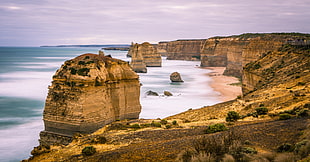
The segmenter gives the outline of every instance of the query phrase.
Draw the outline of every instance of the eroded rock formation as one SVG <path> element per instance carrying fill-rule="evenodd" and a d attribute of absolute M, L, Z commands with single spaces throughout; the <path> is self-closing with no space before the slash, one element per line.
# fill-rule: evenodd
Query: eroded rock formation
<path fill-rule="evenodd" d="M 53 77 L 52 85 L 49 86 L 49 90 L 45 105 L 43 116 L 45 130 L 40 133 L 40 143 L 49 145 L 55 143 L 67 144 L 75 133 L 92 133 L 106 124 L 116 120 L 123 119 L 138 118 L 141 110 L 141 106 L 139 101 L 140 89 L 139 77 L 130 67 L 128 63 L 124 61 L 94 54 L 85 54 L 65 62 Z"/>
<path fill-rule="evenodd" d="M 130 65 L 135 72 L 140 73 L 146 73 L 147 71 L 146 65 L 143 60 L 143 57 L 141 52 L 139 52 L 139 45 L 137 44 L 135 44 L 130 48 L 131 58 L 132 56 Z"/>
<path fill-rule="evenodd" d="M 269 34 L 244 34 L 236 36 L 222 37 L 215 37 L 207 39 L 204 43 L 201 50 L 201 66 L 206 67 L 210 66 L 219 67 L 226 67 L 224 74 L 238 77 L 242 77 L 242 69 L 245 65 L 249 63 L 257 60 L 263 57 L 269 52 L 273 51 L 277 49 L 290 40 L 300 40 L 305 39 L 305 35 L 301 35 L 292 33 L 273 33 Z"/>
<path fill-rule="evenodd" d="M 180 73 L 176 72 L 173 72 L 170 76 L 171 83 L 172 82 L 184 82 L 181 77 Z"/>
<path fill-rule="evenodd" d="M 184 60 L 195 61 L 200 60 L 200 54 L 201 48 L 203 44 L 205 41 L 205 39 L 194 39 L 192 40 L 179 40 L 168 42 L 166 49 L 167 53 L 167 59 L 172 60 Z"/>

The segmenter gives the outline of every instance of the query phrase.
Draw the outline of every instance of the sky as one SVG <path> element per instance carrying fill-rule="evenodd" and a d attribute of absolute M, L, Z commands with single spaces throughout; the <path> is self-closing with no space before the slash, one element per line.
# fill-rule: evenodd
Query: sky
<path fill-rule="evenodd" d="M 295 32 L 310 33 L 310 0 L 218 0 L 214 1 L 208 0 L 0 0 L 0 46 L 30 46 L 53 45 L 88 44 L 129 44 L 133 42 L 141 43 L 147 41 L 152 43 L 156 43 L 160 41 L 168 41 L 180 39 L 198 39 L 219 36 L 235 35 L 245 33 Z"/>

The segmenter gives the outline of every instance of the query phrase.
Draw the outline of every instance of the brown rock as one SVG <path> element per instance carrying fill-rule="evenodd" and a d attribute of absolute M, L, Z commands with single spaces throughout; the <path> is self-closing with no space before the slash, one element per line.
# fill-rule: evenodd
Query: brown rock
<path fill-rule="evenodd" d="M 173 94 L 172 93 L 168 91 L 164 91 L 164 95 L 167 96 L 173 96 Z"/>
<path fill-rule="evenodd" d="M 75 133 L 92 133 L 106 124 L 119 119 L 138 118 L 141 110 L 141 106 L 139 102 L 140 88 L 139 77 L 130 67 L 127 62 L 100 55 L 92 54 L 85 54 L 65 62 L 53 77 L 52 85 L 49 86 L 49 90 L 45 105 L 43 116 L 45 130 L 40 133 L 40 144 L 51 144 L 56 143 L 67 144 Z"/>
<path fill-rule="evenodd" d="M 167 52 L 167 59 L 172 60 L 184 60 L 195 61 L 200 60 L 200 51 L 202 46 L 205 41 L 205 39 L 195 39 L 191 40 L 179 40 L 168 42 L 166 50 Z"/>
<path fill-rule="evenodd" d="M 172 82 L 184 82 L 181 78 L 181 77 L 180 73 L 176 72 L 173 72 L 170 76 L 171 83 Z"/>
<path fill-rule="evenodd" d="M 146 65 L 143 60 L 143 57 L 141 52 L 139 52 L 139 46 L 137 43 L 131 47 L 131 51 L 130 49 L 132 55 L 131 58 L 132 56 L 131 60 L 131 64 L 130 64 L 133 70 L 138 73 L 146 73 L 147 71 Z"/>

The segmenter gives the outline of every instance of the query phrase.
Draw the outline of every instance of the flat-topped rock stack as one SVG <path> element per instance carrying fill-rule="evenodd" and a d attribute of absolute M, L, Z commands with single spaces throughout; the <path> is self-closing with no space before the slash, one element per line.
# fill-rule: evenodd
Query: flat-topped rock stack
<path fill-rule="evenodd" d="M 131 68 L 127 62 L 109 57 L 104 56 L 102 53 L 100 55 L 94 54 L 85 54 L 65 62 L 53 77 L 52 85 L 49 86 L 49 90 L 45 105 L 43 116 L 45 130 L 40 133 L 40 143 L 49 145 L 57 143 L 66 144 L 70 142 L 72 136 L 77 133 L 87 134 L 95 131 L 103 126 L 116 120 L 138 118 L 141 110 L 141 106 L 139 101 L 140 93 L 140 88 L 139 77 Z"/>
<path fill-rule="evenodd" d="M 129 51 L 128 52 L 127 56 L 131 56 L 132 57 L 131 62 L 131 66 L 135 72 L 141 73 L 145 73 L 147 72 L 146 67 L 161 67 L 162 62 L 161 55 L 157 52 L 157 48 L 156 48 L 151 44 L 147 42 L 145 42 L 141 44 L 135 43 L 137 44 L 132 44 Z"/>

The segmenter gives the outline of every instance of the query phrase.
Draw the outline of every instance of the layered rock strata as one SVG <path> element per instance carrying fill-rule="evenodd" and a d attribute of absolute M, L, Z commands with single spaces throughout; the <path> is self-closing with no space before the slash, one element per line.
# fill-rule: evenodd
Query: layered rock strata
<path fill-rule="evenodd" d="M 45 105 L 43 116 L 45 130 L 40 133 L 40 143 L 48 145 L 58 143 L 63 144 L 67 144 L 75 133 L 92 133 L 103 126 L 116 120 L 138 118 L 141 110 L 141 106 L 139 101 L 140 89 L 139 77 L 131 68 L 127 62 L 109 57 L 105 57 L 101 52 L 101 55 L 91 54 L 85 54 L 65 62 L 53 77 L 52 85 L 49 86 L 49 90 Z"/>
<path fill-rule="evenodd" d="M 244 34 L 236 36 L 222 37 L 215 37 L 207 39 L 204 43 L 201 50 L 201 66 L 204 67 L 214 66 L 215 67 L 226 67 L 224 74 L 238 77 L 242 77 L 242 69 L 245 65 L 249 63 L 257 60 L 263 57 L 269 52 L 273 51 L 277 49 L 290 41 L 296 42 L 298 40 L 306 40 L 307 36 L 302 34 L 286 33 L 272 33 L 270 34 Z"/>
<path fill-rule="evenodd" d="M 195 61 L 200 60 L 200 54 L 201 48 L 203 44 L 205 41 L 205 39 L 195 39 L 191 40 L 179 40 L 168 42 L 168 44 L 166 46 L 167 55 L 167 59 L 172 60 L 184 60 Z"/>
<path fill-rule="evenodd" d="M 143 57 L 141 52 L 139 52 L 139 46 L 138 44 L 134 44 L 130 49 L 131 57 L 131 61 L 130 65 L 135 72 L 140 73 L 147 73 L 147 70 L 145 62 L 143 61 Z"/>
<path fill-rule="evenodd" d="M 145 43 L 139 44 L 137 43 L 132 45 L 127 55 L 129 55 L 132 57 L 131 61 L 131 65 L 135 72 L 144 73 L 146 73 L 147 72 L 146 67 L 161 67 L 162 59 L 161 60 L 161 55 L 157 52 L 157 48 L 156 48 L 151 44 L 147 42 L 143 42 Z"/>

